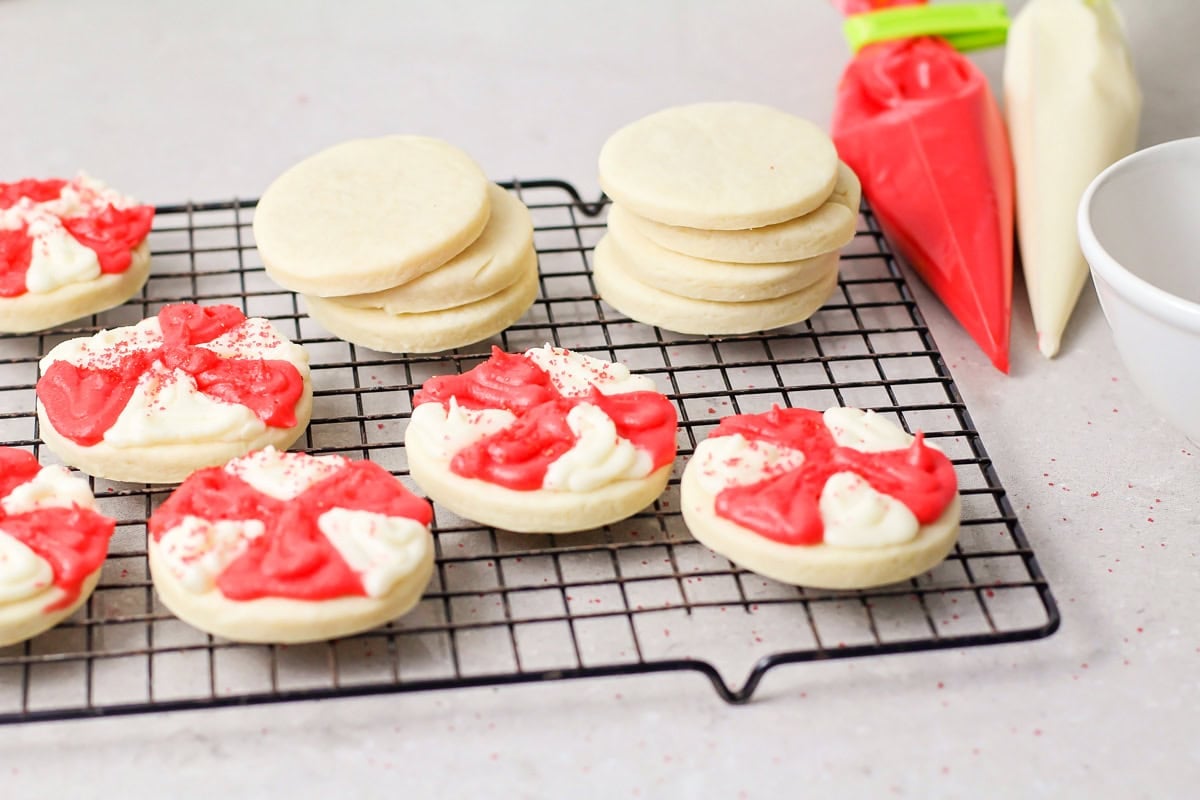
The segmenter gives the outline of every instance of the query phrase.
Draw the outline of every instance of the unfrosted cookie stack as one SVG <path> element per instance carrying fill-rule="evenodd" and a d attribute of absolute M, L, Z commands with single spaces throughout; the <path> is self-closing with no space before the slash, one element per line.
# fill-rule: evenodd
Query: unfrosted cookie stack
<path fill-rule="evenodd" d="M 395 136 L 342 143 L 304 160 L 281 175 L 264 193 L 253 220 L 257 246 L 268 273 L 277 283 L 304 295 L 310 315 L 332 333 L 350 342 L 386 352 L 407 353 L 433 352 L 474 343 L 506 329 L 530 307 L 538 291 L 537 266 L 530 213 L 518 199 L 489 181 L 469 156 L 442 141 L 416 136 Z"/>
<path fill-rule="evenodd" d="M 827 300 L 836 287 L 839 249 L 854 237 L 861 191 L 857 176 L 839 160 L 830 138 L 814 124 L 769 107 L 745 103 L 707 103 L 668 109 L 636 121 L 615 133 L 600 152 L 600 183 L 613 202 L 608 221 L 608 232 L 596 246 L 593 269 L 598 291 L 606 302 L 637 321 L 686 334 L 735 334 L 775 328 L 806 320 Z"/>

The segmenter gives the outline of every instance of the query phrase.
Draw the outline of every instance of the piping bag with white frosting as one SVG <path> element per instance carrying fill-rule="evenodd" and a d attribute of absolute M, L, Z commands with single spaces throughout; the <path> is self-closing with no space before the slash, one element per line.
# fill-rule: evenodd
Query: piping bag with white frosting
<path fill-rule="evenodd" d="M 926 6 L 923 0 L 832 0 L 848 17 L 845 31 L 855 53 L 839 84 L 831 132 L 841 158 L 856 172 L 884 232 L 899 252 L 948 308 L 998 369 L 1008 372 L 1013 250 L 1013 179 L 1009 145 L 1001 112 L 984 74 L 958 51 L 1002 43 L 1009 23 L 1002 3 L 973 3 Z"/>
<path fill-rule="evenodd" d="M 1113 0 L 1029 0 L 1010 27 L 1004 70 L 1005 109 L 1012 143 L 1016 174 L 1018 243 L 1040 350 L 1047 358 L 1054 356 L 1089 272 L 1076 236 L 1076 212 L 1083 192 L 1097 174 L 1135 149 L 1142 100 L 1129 55 L 1121 21 Z"/>

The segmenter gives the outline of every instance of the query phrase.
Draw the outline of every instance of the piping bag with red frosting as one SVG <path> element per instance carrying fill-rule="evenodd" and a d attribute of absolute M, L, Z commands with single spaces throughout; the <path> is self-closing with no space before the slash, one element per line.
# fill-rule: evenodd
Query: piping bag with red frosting
<path fill-rule="evenodd" d="M 919 35 L 867 43 L 849 62 L 838 88 L 831 132 L 841 158 L 856 172 L 885 234 L 973 338 L 998 369 L 1007 373 L 1011 311 L 1014 195 L 1012 162 L 1003 118 L 984 74 L 941 35 Z M 942 33 L 937 20 L 948 12 L 963 12 L 963 5 L 906 10 L 903 6 L 923 6 L 926 0 L 832 0 L 854 22 L 876 15 L 907 14 L 909 33 Z M 985 4 L 982 11 L 1003 13 L 1003 5 Z"/>

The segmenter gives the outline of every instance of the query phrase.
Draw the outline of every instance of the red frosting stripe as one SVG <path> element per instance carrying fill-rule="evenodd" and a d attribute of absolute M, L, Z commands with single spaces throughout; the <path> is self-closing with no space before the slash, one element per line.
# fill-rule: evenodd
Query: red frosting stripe
<path fill-rule="evenodd" d="M 8 183 L 0 182 L 0 210 L 7 209 L 15 205 L 23 198 L 27 198 L 36 203 L 50 202 L 59 198 L 63 188 L 67 185 L 67 181 L 60 179 L 39 180 L 35 179 L 25 179 Z"/>
<path fill-rule="evenodd" d="M 193 304 L 166 305 L 158 314 L 165 344 L 155 350 L 122 350 L 117 357 L 105 360 L 114 366 L 79 366 L 61 360 L 53 363 L 38 382 L 36 391 L 55 430 L 81 446 L 91 446 L 102 440 L 127 405 L 142 375 L 158 361 L 170 369 L 179 369 L 194 377 L 200 392 L 220 401 L 246 406 L 269 427 L 286 428 L 296 425 L 295 407 L 304 391 L 304 381 L 294 364 L 281 360 L 224 358 L 214 352 L 194 345 L 206 343 L 242 325 L 247 317 L 233 305 L 200 306 Z"/>
<path fill-rule="evenodd" d="M 852 472 L 862 477 L 876 491 L 894 498 L 910 509 L 920 524 L 929 524 L 938 518 L 957 493 L 957 478 L 952 464 L 944 454 L 925 445 L 923 434 L 918 433 L 911 447 L 881 452 L 866 452 L 837 445 L 821 413 L 812 410 L 775 408 L 763 414 L 725 417 L 711 436 L 739 434 L 750 441 L 763 441 L 801 451 L 806 456 L 800 467 L 752 484 L 727 487 L 715 497 L 715 513 L 772 540 L 791 545 L 811 545 L 823 542 L 823 528 L 818 501 L 827 480 L 837 472 Z"/>
<path fill-rule="evenodd" d="M 48 612 L 68 607 L 78 599 L 84 581 L 102 566 L 115 525 L 113 520 L 90 509 L 77 507 L 46 507 L 8 516 L 0 505 L 0 531 L 23 543 L 50 565 L 55 586 L 62 590 L 62 596 L 43 610 Z M 41 468 L 32 453 L 0 446 L 0 499 L 8 496 L 15 488 L 34 479 Z"/>
<path fill-rule="evenodd" d="M 110 204 L 103 211 L 89 216 L 62 219 L 62 225 L 78 242 L 96 252 L 102 274 L 116 274 L 126 271 L 132 262 L 132 251 L 149 235 L 155 211 L 153 207 L 143 205 L 119 210 Z"/>
<path fill-rule="evenodd" d="M 414 396 L 414 405 L 436 401 L 446 405 L 452 396 L 461 407 L 472 409 L 503 409 L 519 415 L 541 404 L 561 397 L 548 375 L 539 365 L 519 354 L 509 354 L 493 346 L 490 359 L 460 375 L 440 376 L 429 379 Z"/>
<path fill-rule="evenodd" d="M 40 464 L 32 453 L 14 448 L 0 447 L 0 499 L 7 497 L 16 487 L 33 479 L 40 470 Z"/>
<path fill-rule="evenodd" d="M 32 260 L 32 240 L 28 235 L 25 228 L 11 230 L 0 230 L 0 297 L 14 297 L 26 293 L 26 276 Z"/>
<path fill-rule="evenodd" d="M 548 466 L 572 447 L 577 439 L 566 421 L 571 409 L 582 403 L 595 405 L 614 421 L 618 435 L 651 454 L 654 470 L 673 462 L 676 451 L 677 414 L 674 405 L 660 393 L 645 391 L 605 395 L 594 386 L 583 397 L 565 397 L 554 385 L 548 373 L 525 355 L 507 353 L 493 346 L 491 358 L 461 375 L 432 377 L 414 396 L 414 406 L 436 401 L 447 407 L 451 398 L 466 409 L 505 409 L 518 417 L 514 424 L 463 449 L 451 459 L 450 470 L 460 476 L 478 479 L 515 490 L 528 491 L 542 488 Z"/>
<path fill-rule="evenodd" d="M 216 399 L 248 407 L 265 423 L 271 427 L 286 428 L 296 425 L 295 407 L 303 392 L 304 383 L 295 366 L 288 362 L 277 360 L 247 360 L 219 359 L 220 363 L 202 372 L 193 373 L 200 391 Z"/>
<path fill-rule="evenodd" d="M 0 513 L 0 530 L 20 541 L 51 565 L 55 585 L 65 593 L 55 602 L 45 607 L 46 612 L 68 607 L 77 600 L 87 577 L 100 568 L 106 556 L 108 544 L 115 528 L 115 521 L 86 508 L 49 507 L 22 514 L 7 516 Z"/>
<path fill-rule="evenodd" d="M 55 361 L 37 382 L 36 392 L 54 429 L 67 438 L 82 446 L 91 446 L 101 441 L 105 432 L 113 426 L 134 392 L 139 378 L 152 365 L 158 351 L 132 351 L 114 368 L 81 367 L 65 361 Z"/>
<path fill-rule="evenodd" d="M 228 304 L 205 306 L 188 303 L 165 305 L 157 315 L 162 332 L 164 346 L 169 347 L 207 343 L 240 326 L 246 319 L 245 314 L 235 306 Z"/>
<path fill-rule="evenodd" d="M 407 517 L 427 526 L 432 519 L 432 509 L 426 501 L 416 497 L 386 470 L 370 461 L 349 462 L 335 474 L 314 484 L 297 497 L 286 502 L 273 498 L 219 467 L 202 469 L 192 474 L 152 515 L 148 524 L 150 535 L 157 541 L 189 515 L 216 522 L 258 520 L 264 523 L 265 533 L 249 542 L 246 550 L 231 562 L 215 581 L 218 588 L 226 598 L 239 601 L 276 597 L 304 600 L 325 600 L 339 597 L 367 595 L 360 579 L 320 530 L 317 522 L 322 513 L 334 507 Z"/>
<path fill-rule="evenodd" d="M 578 401 L 559 397 L 536 406 L 517 419 L 514 424 L 475 443 L 456 454 L 451 461 L 450 467 L 452 471 L 465 477 L 476 478 L 511 489 L 524 491 L 541 489 L 549 465 L 575 445 L 576 437 L 567 424 L 567 415 Z"/>

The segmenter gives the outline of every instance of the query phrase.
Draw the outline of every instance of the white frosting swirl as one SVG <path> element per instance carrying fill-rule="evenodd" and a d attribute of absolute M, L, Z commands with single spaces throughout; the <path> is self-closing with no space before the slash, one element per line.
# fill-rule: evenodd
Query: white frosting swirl
<path fill-rule="evenodd" d="M 212 589 L 216 579 L 232 561 L 242 554 L 251 541 L 265 533 L 265 524 L 258 520 L 224 520 L 214 522 L 193 516 L 185 516 L 180 524 L 165 532 L 157 541 L 159 553 L 165 565 L 188 591 L 201 595 Z"/>
<path fill-rule="evenodd" d="M 705 492 L 715 495 L 729 487 L 756 483 L 774 475 L 778 475 L 796 468 L 803 464 L 805 457 L 802 451 L 764 441 L 750 440 L 739 434 L 711 437 L 699 443 L 692 460 L 699 471 L 699 482 Z"/>
<path fill-rule="evenodd" d="M 224 467 L 225 471 L 241 479 L 258 491 L 276 499 L 285 501 L 293 499 L 315 484 L 332 476 L 343 469 L 349 463 L 346 458 L 337 455 L 315 456 L 294 452 L 280 452 L 271 446 L 262 450 L 231 461 Z"/>
<path fill-rule="evenodd" d="M 47 591 L 53 585 L 53 572 L 50 564 L 22 542 L 0 529 L 0 605 L 23 601 Z"/>
<path fill-rule="evenodd" d="M 111 368 L 117 366 L 122 359 L 135 352 L 153 350 L 161 346 L 163 341 L 160 323 L 156 317 L 150 317 L 135 325 L 103 330 L 90 337 L 82 337 L 68 340 L 57 345 L 40 361 L 39 365 L 43 374 L 54 362 L 63 361 L 82 367 Z"/>
<path fill-rule="evenodd" d="M 579 403 L 567 413 L 567 424 L 578 439 L 572 447 L 549 465 L 543 481 L 543 488 L 558 491 L 588 492 L 617 481 L 644 478 L 652 472 L 653 464 L 650 454 L 635 447 L 633 443 L 619 436 L 614 421 L 598 407 L 587 403 Z"/>
<path fill-rule="evenodd" d="M 424 403 L 413 410 L 406 435 L 414 438 L 416 445 L 431 456 L 443 462 L 449 462 L 457 453 L 482 439 L 508 427 L 516 421 L 516 416 L 505 409 L 468 409 L 460 406 L 452 397 L 446 407 L 437 402 Z"/>
<path fill-rule="evenodd" d="M 158 363 L 142 375 L 129 401 L 115 422 L 104 434 L 103 440 L 114 447 L 136 447 L 165 444 L 220 441 L 231 442 L 253 438 L 265 430 L 266 424 L 247 406 L 219 401 L 201 392 L 192 376 L 180 369 L 170 370 Z"/>
<path fill-rule="evenodd" d="M 71 472 L 63 466 L 56 465 L 43 467 L 31 480 L 17 486 L 6 496 L 0 500 L 0 506 L 6 514 L 17 514 L 30 512 L 38 508 L 51 507 L 66 507 L 77 506 L 88 509 L 95 510 L 97 506 L 92 492 L 86 479 Z"/>
<path fill-rule="evenodd" d="M 913 512 L 898 500 L 875 490 L 859 475 L 849 472 L 838 472 L 831 476 L 824 486 L 819 501 L 819 507 L 824 527 L 824 542 L 832 546 L 850 548 L 869 548 L 904 543 L 916 538 L 920 525 Z"/>
<path fill-rule="evenodd" d="M 587 394 L 591 386 L 595 386 L 603 394 L 610 395 L 644 391 L 658 391 L 652 378 L 642 375 L 634 375 L 622 364 L 595 358 L 546 344 L 542 347 L 529 349 L 524 355 L 548 373 L 553 385 L 565 396 L 578 396 Z"/>
<path fill-rule="evenodd" d="M 879 452 L 906 448 L 912 443 L 913 437 L 889 420 L 871 411 L 865 411 L 855 408 L 835 407 L 824 411 L 823 418 L 826 426 L 839 446 L 848 447 L 864 452 Z"/>
<path fill-rule="evenodd" d="M 32 293 L 47 293 L 70 284 L 88 282 L 101 276 L 99 257 L 95 251 L 79 243 L 63 226 L 59 220 L 53 217 L 40 217 L 29 224 L 27 231 L 32 240 L 31 259 L 26 275 L 26 289 Z"/>
<path fill-rule="evenodd" d="M 334 508 L 320 515 L 317 525 L 353 571 L 359 574 L 368 597 L 379 597 L 387 594 L 400 581 L 414 570 L 426 556 L 431 545 L 428 530 L 425 526 L 409 518 L 389 516 L 366 511 Z"/>

